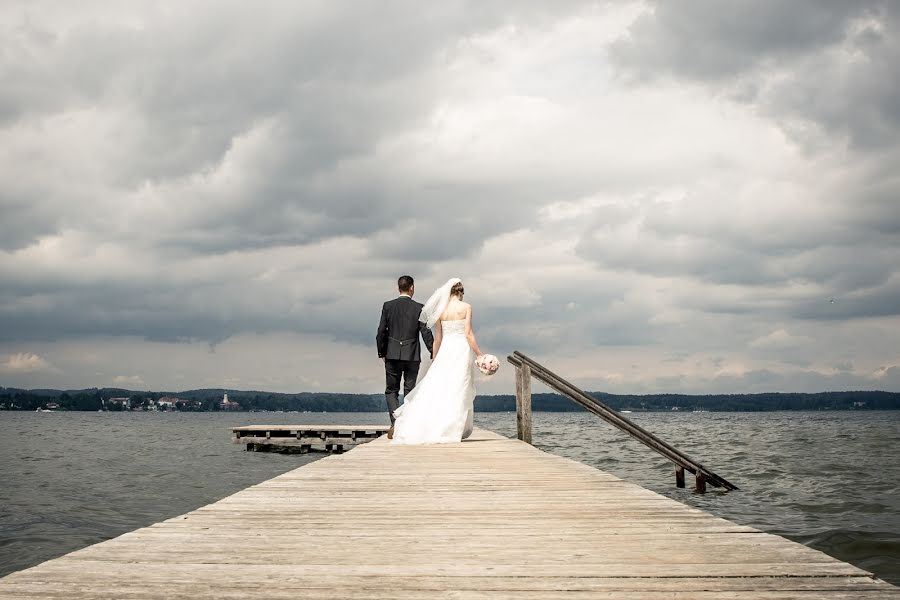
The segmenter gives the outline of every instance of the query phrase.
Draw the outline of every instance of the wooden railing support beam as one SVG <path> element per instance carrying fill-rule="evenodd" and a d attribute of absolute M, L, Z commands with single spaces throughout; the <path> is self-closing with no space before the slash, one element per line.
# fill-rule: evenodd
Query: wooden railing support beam
<path fill-rule="evenodd" d="M 729 490 L 738 490 L 736 486 L 703 466 L 669 444 L 639 426 L 608 406 L 586 393 L 537 362 L 517 351 L 508 357 L 508 361 L 517 369 L 530 368 L 530 374 L 556 391 L 572 400 L 594 414 L 629 434 L 635 439 L 668 459 L 683 470 L 698 476 L 697 491 L 705 491 L 706 483 Z M 703 474 L 702 482 L 698 477 Z M 517 387 L 519 380 L 517 374 Z"/>
<path fill-rule="evenodd" d="M 531 370 L 529 366 L 524 364 L 516 368 L 516 403 L 517 425 L 517 434 L 518 439 L 530 444 L 532 443 L 532 406 L 531 383 Z"/>
<path fill-rule="evenodd" d="M 706 483 L 707 479 L 704 473 L 700 472 L 696 474 L 696 484 L 695 491 L 698 493 L 706 493 Z"/>
<path fill-rule="evenodd" d="M 616 412 L 596 400 L 533 361 L 525 362 L 514 356 L 510 360 L 517 368 L 534 365 L 532 372 L 537 378 L 559 393 L 567 397 L 591 412 L 623 430 L 639 441 L 670 460 L 674 463 L 683 465 L 685 469 L 693 474 L 699 470 L 692 463 L 685 461 L 675 449 L 626 419 Z"/>
<path fill-rule="evenodd" d="M 676 487 L 681 488 L 685 488 L 685 472 L 683 467 L 677 464 L 675 467 Z"/>

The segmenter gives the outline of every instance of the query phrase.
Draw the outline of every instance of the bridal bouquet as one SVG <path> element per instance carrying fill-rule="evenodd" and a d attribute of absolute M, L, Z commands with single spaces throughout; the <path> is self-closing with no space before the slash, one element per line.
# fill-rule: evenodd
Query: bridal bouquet
<path fill-rule="evenodd" d="M 476 358 L 475 364 L 484 375 L 493 375 L 498 371 L 500 364 L 496 356 L 488 354 L 484 354 Z"/>

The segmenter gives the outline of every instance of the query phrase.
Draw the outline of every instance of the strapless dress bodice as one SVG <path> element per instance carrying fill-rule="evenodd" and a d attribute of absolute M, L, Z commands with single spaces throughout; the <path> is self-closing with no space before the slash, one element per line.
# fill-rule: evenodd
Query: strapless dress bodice
<path fill-rule="evenodd" d="M 461 319 L 457 320 L 446 320 L 441 322 L 443 335 L 465 334 L 465 319 Z"/>

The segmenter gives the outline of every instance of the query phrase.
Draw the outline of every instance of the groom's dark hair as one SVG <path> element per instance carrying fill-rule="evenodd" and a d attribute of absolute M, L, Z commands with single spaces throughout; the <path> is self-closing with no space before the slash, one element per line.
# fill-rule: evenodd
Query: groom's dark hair
<path fill-rule="evenodd" d="M 404 292 L 409 292 L 414 285 L 414 281 L 412 277 L 407 275 L 403 275 L 398 280 L 398 285 L 399 291 Z"/>

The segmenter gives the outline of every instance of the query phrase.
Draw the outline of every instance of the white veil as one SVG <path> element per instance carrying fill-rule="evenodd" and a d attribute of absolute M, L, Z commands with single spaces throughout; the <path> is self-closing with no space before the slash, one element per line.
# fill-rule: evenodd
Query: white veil
<path fill-rule="evenodd" d="M 429 328 L 433 328 L 448 305 L 450 297 L 450 291 L 453 286 L 462 280 L 458 278 L 451 278 L 431 295 L 424 305 L 420 314 L 419 321 L 426 323 Z"/>

